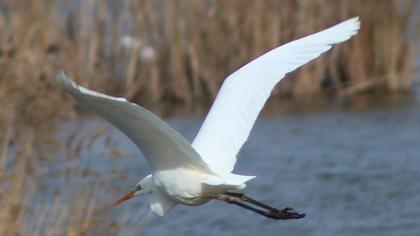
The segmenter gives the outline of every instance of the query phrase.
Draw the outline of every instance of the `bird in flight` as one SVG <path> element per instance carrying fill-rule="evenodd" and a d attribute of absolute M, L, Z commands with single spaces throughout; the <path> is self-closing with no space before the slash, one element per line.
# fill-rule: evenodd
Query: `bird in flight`
<path fill-rule="evenodd" d="M 212 200 L 218 200 L 233 204 L 269 218 L 280 220 L 304 218 L 306 214 L 301 214 L 290 208 L 278 209 L 257 201 L 238 191 L 246 188 L 246 182 L 256 177 L 236 174 L 232 173 L 238 152 L 248 137 L 255 121 L 275 85 L 288 73 L 316 58 L 335 44 L 348 40 L 359 31 L 360 25 L 359 17 L 355 17 L 319 32 L 288 43 L 272 50 L 255 59 L 227 77 L 219 91 L 215 100 L 196 137 L 191 144 L 160 118 L 144 108 L 125 99 L 110 96 L 90 90 L 80 86 L 71 80 L 61 71 L 57 76 L 57 80 L 67 92 L 71 94 L 79 104 L 88 110 L 93 111 L 116 127 L 132 140 L 142 152 L 152 168 L 151 173 L 141 180 L 125 195 L 114 203 L 114 207 L 131 198 L 150 193 L 150 210 L 158 216 L 165 216 L 176 204 L 195 205 L 200 205 Z"/>

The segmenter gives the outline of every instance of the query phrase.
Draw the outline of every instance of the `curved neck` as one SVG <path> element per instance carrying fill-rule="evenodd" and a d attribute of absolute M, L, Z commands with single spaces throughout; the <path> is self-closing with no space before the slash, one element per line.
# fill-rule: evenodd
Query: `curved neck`
<path fill-rule="evenodd" d="M 152 174 L 149 174 L 138 183 L 141 187 L 142 188 L 141 192 L 144 193 L 149 193 L 153 190 L 154 186 L 153 181 Z"/>

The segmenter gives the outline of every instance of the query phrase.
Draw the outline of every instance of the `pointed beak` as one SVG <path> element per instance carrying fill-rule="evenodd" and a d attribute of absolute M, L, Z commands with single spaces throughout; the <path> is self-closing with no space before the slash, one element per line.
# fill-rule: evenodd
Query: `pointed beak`
<path fill-rule="evenodd" d="M 115 201 L 113 205 L 111 206 L 113 207 L 117 206 L 126 201 L 132 198 L 133 196 L 134 198 L 135 192 L 136 191 L 131 191 L 119 199 Z"/>

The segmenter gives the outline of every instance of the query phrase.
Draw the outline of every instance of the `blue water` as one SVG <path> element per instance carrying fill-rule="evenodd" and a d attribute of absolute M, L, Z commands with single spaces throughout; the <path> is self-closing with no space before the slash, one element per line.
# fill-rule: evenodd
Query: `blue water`
<path fill-rule="evenodd" d="M 235 173 L 259 176 L 250 182 L 244 192 L 261 201 L 279 208 L 290 206 L 301 212 L 307 212 L 307 217 L 301 220 L 277 221 L 265 218 L 235 206 L 216 201 L 197 207 L 177 206 L 164 218 L 155 217 L 146 225 L 148 197 L 140 197 L 127 202 L 111 213 L 118 224 L 126 225 L 128 235 L 139 235 L 141 230 L 147 235 L 309 235 L 317 236 L 334 235 L 420 235 L 420 109 L 417 104 L 403 108 L 381 109 L 360 112 L 348 111 L 321 112 L 313 114 L 305 114 L 265 116 L 258 120 L 248 141 L 240 152 Z M 105 172 L 110 184 L 117 186 L 117 190 L 105 196 L 110 202 L 130 188 L 149 172 L 148 165 L 134 145 L 120 133 L 111 127 L 108 133 L 114 142 L 114 146 L 125 151 L 127 157 L 119 158 L 102 158 L 98 157 L 106 148 L 98 141 L 90 152 L 83 152 L 82 162 L 89 164 L 99 173 Z M 171 126 L 192 140 L 201 123 L 201 118 L 183 118 L 167 119 Z M 92 119 L 77 124 L 85 127 L 107 126 L 105 122 Z M 123 175 L 117 171 L 109 172 L 110 169 L 118 169 Z"/>

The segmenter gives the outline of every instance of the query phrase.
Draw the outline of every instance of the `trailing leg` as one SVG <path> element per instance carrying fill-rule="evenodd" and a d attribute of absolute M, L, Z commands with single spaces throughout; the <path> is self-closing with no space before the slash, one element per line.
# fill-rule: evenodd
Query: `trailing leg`
<path fill-rule="evenodd" d="M 306 214 L 300 214 L 295 211 L 291 208 L 288 207 L 282 210 L 276 209 L 261 203 L 248 197 L 243 194 L 237 193 L 228 193 L 224 194 L 206 196 L 207 198 L 219 200 L 227 202 L 227 203 L 236 205 L 264 216 L 270 218 L 278 220 L 297 219 L 304 218 Z M 251 206 L 237 200 L 238 199 L 247 202 L 251 203 L 265 209 L 267 210 L 262 210 Z M 256 201 L 259 205 L 255 204 Z"/>

